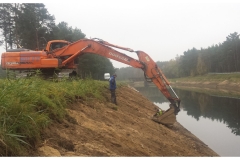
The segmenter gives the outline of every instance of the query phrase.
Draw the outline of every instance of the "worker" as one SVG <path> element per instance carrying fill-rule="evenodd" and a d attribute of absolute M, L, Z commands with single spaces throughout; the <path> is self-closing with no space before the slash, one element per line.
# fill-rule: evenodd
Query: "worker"
<path fill-rule="evenodd" d="M 115 94 L 116 86 L 116 80 L 115 79 L 117 76 L 115 72 L 110 78 L 109 81 L 109 88 L 111 92 L 111 102 L 117 105 L 116 98 L 116 92 Z"/>

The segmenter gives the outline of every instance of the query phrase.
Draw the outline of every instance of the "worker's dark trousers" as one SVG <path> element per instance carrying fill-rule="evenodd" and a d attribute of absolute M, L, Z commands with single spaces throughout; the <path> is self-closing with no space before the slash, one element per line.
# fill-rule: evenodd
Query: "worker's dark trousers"
<path fill-rule="evenodd" d="M 111 102 L 117 105 L 116 99 L 116 95 L 115 90 L 110 90 L 111 92 Z"/>

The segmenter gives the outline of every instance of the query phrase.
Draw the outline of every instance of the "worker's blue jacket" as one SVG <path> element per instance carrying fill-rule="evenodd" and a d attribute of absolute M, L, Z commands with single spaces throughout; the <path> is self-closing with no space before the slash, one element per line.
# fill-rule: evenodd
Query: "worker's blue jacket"
<path fill-rule="evenodd" d="M 109 89 L 111 90 L 115 90 L 116 88 L 116 84 L 115 77 L 113 76 L 111 76 L 109 80 Z"/>

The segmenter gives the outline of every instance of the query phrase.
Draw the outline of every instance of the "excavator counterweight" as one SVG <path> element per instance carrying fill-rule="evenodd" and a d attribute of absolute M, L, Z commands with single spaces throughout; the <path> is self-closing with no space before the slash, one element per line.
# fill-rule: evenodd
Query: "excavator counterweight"
<path fill-rule="evenodd" d="M 147 76 L 158 88 L 162 93 L 170 102 L 170 108 L 161 115 L 154 115 L 153 120 L 159 123 L 166 124 L 173 124 L 176 120 L 176 116 L 179 111 L 180 100 L 170 85 L 170 84 L 165 76 L 157 65 L 152 59 L 149 55 L 142 51 L 135 51 L 132 49 L 112 44 L 97 38 L 91 39 L 82 39 L 72 43 L 62 40 L 53 40 L 48 42 L 45 49 L 41 51 L 37 51 L 26 49 L 15 49 L 9 50 L 1 55 L 1 67 L 4 69 L 19 71 L 21 73 L 31 73 L 35 70 L 40 70 L 48 75 L 53 72 L 56 68 L 60 69 L 72 70 L 72 73 L 69 73 L 69 75 L 75 75 L 77 65 L 75 61 L 79 56 L 85 53 L 91 53 L 96 54 L 118 61 L 136 68 L 142 69 L 146 78 Z M 139 59 L 137 60 L 122 53 L 113 48 L 116 48 L 130 52 L 136 53 Z M 175 94 L 171 94 L 170 89 Z"/>

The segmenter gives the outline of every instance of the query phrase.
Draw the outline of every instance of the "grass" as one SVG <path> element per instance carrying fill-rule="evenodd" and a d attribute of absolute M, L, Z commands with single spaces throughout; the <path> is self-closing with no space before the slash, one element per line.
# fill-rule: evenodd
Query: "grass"
<path fill-rule="evenodd" d="M 85 80 L 71 80 L 73 81 L 65 80 L 58 82 L 48 81 L 33 77 L 29 79 L 6 80 L 0 80 L 0 156 L 27 156 L 28 149 L 34 146 L 41 138 L 41 131 L 55 120 L 60 121 L 63 119 L 66 114 L 65 109 L 68 105 L 75 102 L 77 97 L 81 97 L 82 99 L 86 99 L 90 97 L 104 101 L 106 99 L 102 96 L 103 88 L 108 87 L 108 83 L 103 81 L 97 81 L 89 79 Z"/>
<path fill-rule="evenodd" d="M 205 82 L 213 82 L 213 84 L 217 84 L 221 82 L 227 81 L 227 85 L 233 83 L 239 83 L 240 81 L 240 74 L 238 73 L 232 73 L 230 74 L 208 74 L 200 76 L 191 77 L 187 77 L 174 79 L 170 79 L 170 83 L 172 82 L 174 85 L 174 82 L 198 82 L 202 83 Z M 239 98 L 240 96 L 239 92 L 233 91 L 229 86 L 229 89 L 224 90 L 214 89 L 215 88 L 207 89 L 202 87 L 204 86 L 193 86 L 189 88 L 190 87 L 184 86 L 180 86 L 176 85 L 175 87 L 180 89 L 192 91 L 196 92 L 203 93 L 210 95 L 220 96 L 236 98 Z"/>
<path fill-rule="evenodd" d="M 174 79 L 170 79 L 170 82 L 175 82 L 177 81 L 182 82 L 180 81 L 187 82 L 193 81 L 198 82 L 202 82 L 206 81 L 213 82 L 220 82 L 226 80 L 228 80 L 230 82 L 236 83 L 240 81 L 240 74 L 234 73 L 230 74 L 207 74 L 199 76 L 190 77 L 178 78 Z"/>
<path fill-rule="evenodd" d="M 183 87 L 180 86 L 176 87 L 176 88 L 189 91 L 194 92 L 202 93 L 213 96 L 222 97 L 237 98 L 239 99 L 240 98 L 240 94 L 239 92 L 229 91 L 218 90 L 214 89 L 198 88 L 191 87 L 187 88 L 189 87 Z"/>

